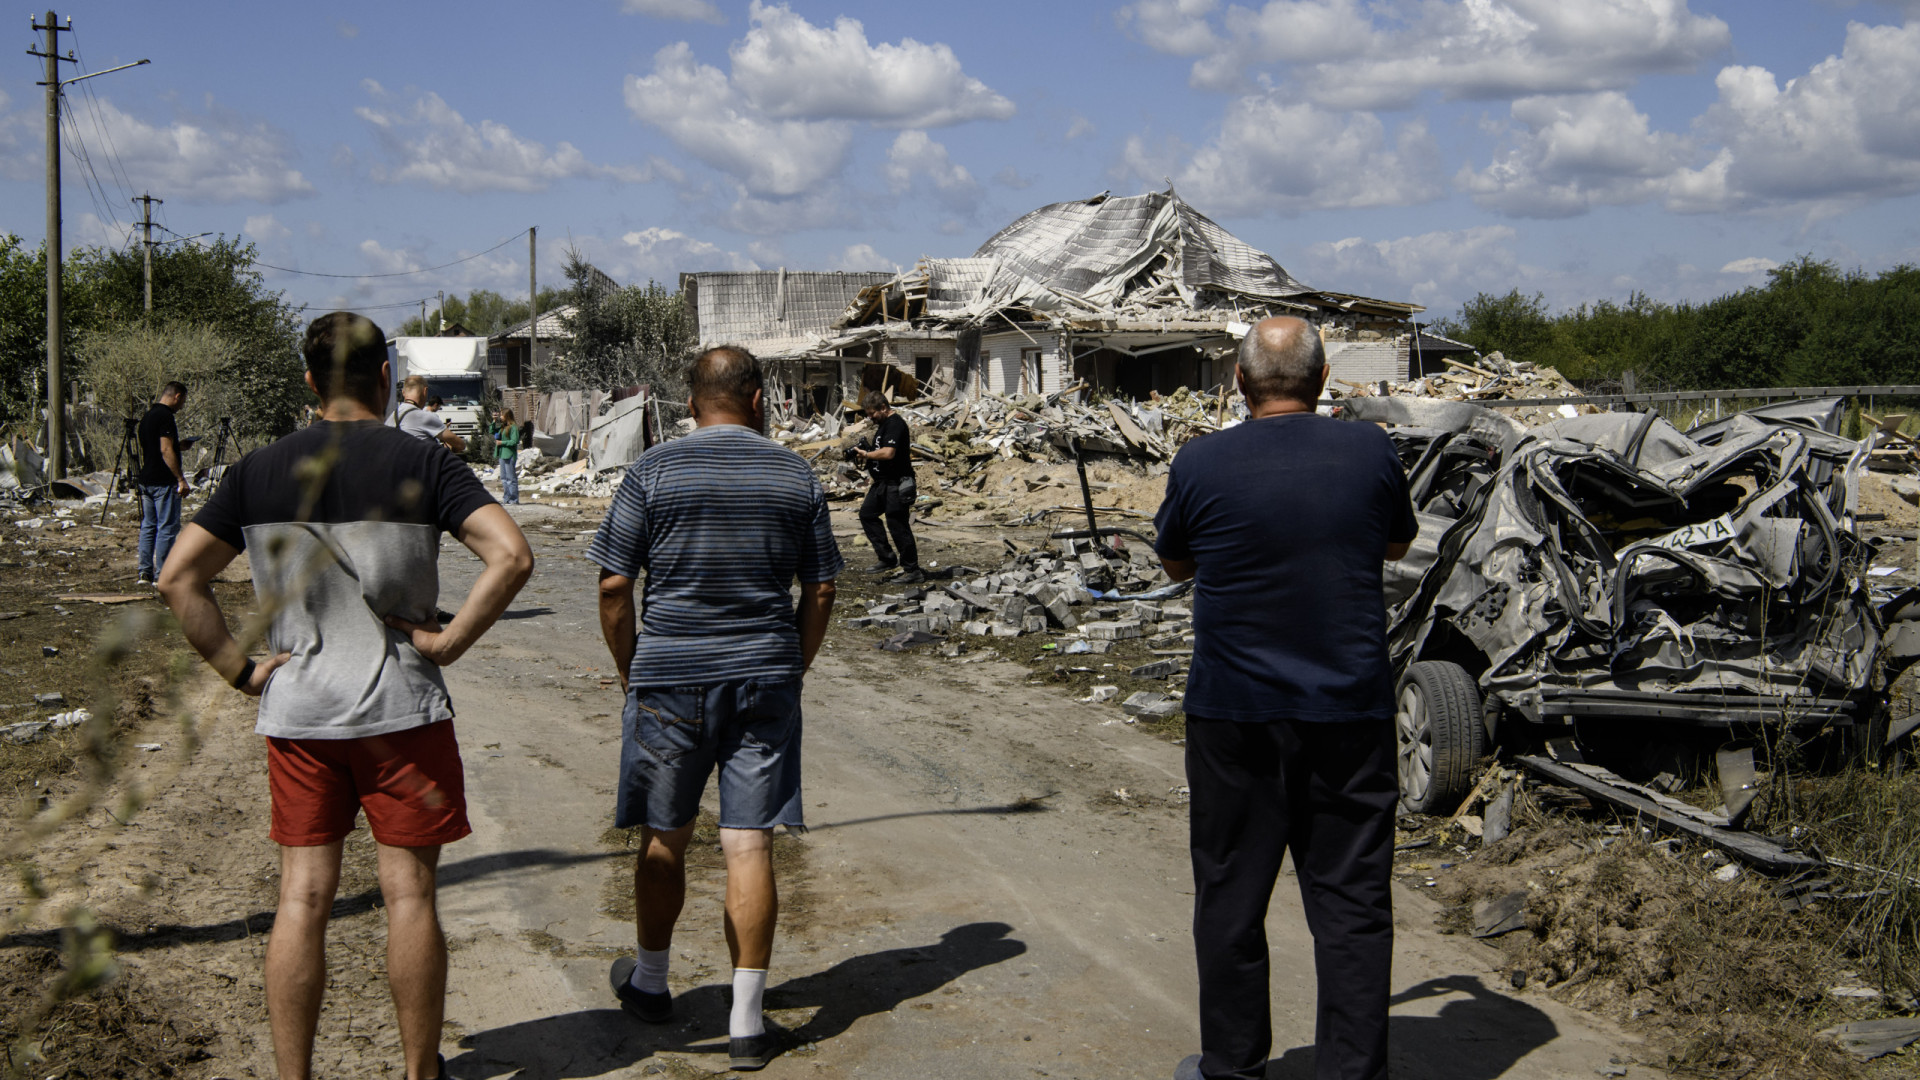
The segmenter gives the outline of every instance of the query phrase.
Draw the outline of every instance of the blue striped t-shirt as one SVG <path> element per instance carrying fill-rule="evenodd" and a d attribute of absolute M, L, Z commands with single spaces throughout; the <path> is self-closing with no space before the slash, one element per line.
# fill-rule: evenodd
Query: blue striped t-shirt
<path fill-rule="evenodd" d="M 628 679 L 632 686 L 705 686 L 728 680 L 798 678 L 803 671 L 790 588 L 795 579 L 808 584 L 834 580 L 845 565 L 831 531 L 825 493 L 804 459 L 750 429 L 734 425 L 712 425 L 647 451 L 628 469 L 586 557 L 605 570 L 632 579 L 646 572 L 637 646 Z"/>

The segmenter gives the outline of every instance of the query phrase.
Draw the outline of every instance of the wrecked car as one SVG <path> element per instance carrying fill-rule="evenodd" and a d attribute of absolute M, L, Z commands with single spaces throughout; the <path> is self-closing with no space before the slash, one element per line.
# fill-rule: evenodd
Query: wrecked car
<path fill-rule="evenodd" d="M 1825 740 L 1852 755 L 1869 755 L 1906 731 L 1889 728 L 1885 687 L 1915 659 L 1920 607 L 1911 594 L 1876 605 L 1867 574 L 1874 550 L 1857 529 L 1858 486 L 1868 457 L 1867 445 L 1837 435 L 1841 401 L 1798 402 L 1750 411 L 1684 433 L 1654 412 L 1577 415 L 1529 430 L 1491 410 L 1466 403 L 1383 397 L 1345 401 L 1344 418 L 1385 423 L 1405 464 L 1422 534 L 1406 559 L 1388 568 L 1389 641 L 1399 678 L 1396 721 L 1403 804 L 1415 812 L 1450 812 L 1468 794 L 1477 760 L 1492 748 L 1552 745 L 1611 759 L 1615 767 L 1652 776 L 1696 747 L 1737 740 Z"/>

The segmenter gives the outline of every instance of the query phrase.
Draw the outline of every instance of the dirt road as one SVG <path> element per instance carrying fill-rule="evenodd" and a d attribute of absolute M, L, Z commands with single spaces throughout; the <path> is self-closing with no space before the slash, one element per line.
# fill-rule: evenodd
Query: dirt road
<path fill-rule="evenodd" d="M 1016 665 L 874 652 L 870 635 L 837 627 L 806 688 L 807 836 L 781 842 L 785 895 L 768 1008 L 803 1044 L 768 1067 L 765 1076 L 1164 1078 L 1197 1041 L 1180 749 L 1125 725 L 1113 709 L 1078 704 Z M 506 620 L 450 672 L 476 835 L 446 851 L 441 904 L 453 951 L 446 1049 L 455 1078 L 704 1076 L 724 1070 L 727 962 L 720 928 L 718 860 L 704 853 L 674 951 L 680 1019 L 668 1028 L 645 1027 L 618 1012 L 605 985 L 609 959 L 632 946 L 625 837 L 610 831 L 621 703 L 597 629 L 582 510 L 533 505 L 515 513 L 535 542 L 539 568 Z M 247 710 L 231 699 L 193 771 L 160 795 L 142 825 L 96 861 L 89 892 L 125 932 L 133 977 L 171 988 L 207 1037 L 203 1076 L 269 1076 L 257 966 L 262 932 L 271 925 L 271 847 L 265 837 L 265 781 Z M 1505 992 L 1490 949 L 1434 931 L 1432 903 L 1399 889 L 1394 1044 L 1397 1076 L 1438 1080 L 1583 1077 L 1636 1051 L 1630 1037 L 1534 992 Z M 379 967 L 380 916 L 359 832 L 336 916 L 332 982 L 319 1055 L 324 1075 L 399 1075 Z M 1310 944 L 1290 878 L 1272 904 L 1276 1078 L 1311 1076 L 1312 990 Z M 442 558 L 443 597 L 455 603 L 479 565 L 450 541 Z"/>

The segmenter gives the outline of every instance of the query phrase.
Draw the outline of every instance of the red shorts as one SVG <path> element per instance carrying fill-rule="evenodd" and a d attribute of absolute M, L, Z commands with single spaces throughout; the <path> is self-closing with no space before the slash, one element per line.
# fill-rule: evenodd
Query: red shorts
<path fill-rule="evenodd" d="M 364 808 L 372 835 L 380 844 L 402 847 L 435 846 L 459 840 L 471 832 L 465 808 L 463 769 L 451 719 L 384 735 L 339 740 L 268 738 L 268 767 L 271 796 L 271 839 L 283 846 L 319 846 L 341 840 L 353 830 L 357 813 Z"/>

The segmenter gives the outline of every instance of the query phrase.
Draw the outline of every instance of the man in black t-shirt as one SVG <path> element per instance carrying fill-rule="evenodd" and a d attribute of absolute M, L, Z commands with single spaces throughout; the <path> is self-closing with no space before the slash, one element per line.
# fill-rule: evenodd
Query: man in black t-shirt
<path fill-rule="evenodd" d="M 874 390 L 863 397 L 864 413 L 877 424 L 872 448 L 855 449 L 858 456 L 866 462 L 873 481 L 859 513 L 864 532 L 879 560 L 867 572 L 883 573 L 901 565 L 905 571 L 897 580 L 907 584 L 926 580 L 918 564 L 917 547 L 911 528 L 910 512 L 917 495 L 911 460 L 911 439 L 907 423 L 892 410 L 886 396 Z"/>
<path fill-rule="evenodd" d="M 138 545 L 138 577 L 141 584 L 151 585 L 167 558 L 180 530 L 181 500 L 190 489 L 181 465 L 179 436 L 174 414 L 184 406 L 188 388 L 176 381 L 166 383 L 158 399 L 138 423 L 137 433 L 143 459 L 137 477 L 141 510 L 141 520 Z"/>
<path fill-rule="evenodd" d="M 1179 1080 L 1254 1080 L 1266 1076 L 1271 1030 L 1266 914 L 1282 861 L 1289 851 L 1312 936 L 1318 981 L 1317 1076 L 1347 1080 L 1385 1080 L 1393 928 L 1389 889 L 1397 791 L 1393 676 L 1386 635 L 1382 564 L 1403 558 L 1418 529 L 1404 472 L 1388 437 L 1374 425 L 1336 421 L 1314 413 L 1329 370 L 1317 331 L 1300 319 L 1281 317 L 1259 322 L 1244 339 L 1234 377 L 1250 408 L 1248 421 L 1186 443 L 1170 466 L 1165 499 L 1156 517 L 1156 549 L 1173 580 L 1194 580 L 1194 654 L 1184 702 L 1202 1054 L 1180 1063 Z"/>
<path fill-rule="evenodd" d="M 444 1077 L 437 1050 L 442 1034 L 447 955 L 434 901 L 440 847 L 470 833 L 451 700 L 439 669 L 454 662 L 496 621 L 531 573 L 533 558 L 524 536 L 466 465 L 441 449 L 381 423 L 392 385 L 383 332 L 365 317 L 336 311 L 313 322 L 306 334 L 307 385 L 322 399 L 321 420 L 247 455 L 227 470 L 211 499 L 184 531 L 158 585 L 189 642 L 229 685 L 260 699 L 255 731 L 265 737 L 272 838 L 280 847 L 280 899 L 265 957 L 265 990 L 279 1076 L 307 1076 L 325 979 L 324 933 L 340 877 L 343 843 L 362 811 L 378 848 L 378 875 L 388 923 L 391 986 L 408 1078 Z M 267 657 L 256 662 L 233 636 L 209 582 L 245 550 L 260 610 L 268 617 Z M 440 626 L 437 557 L 445 533 L 452 533 L 485 567 L 449 624 Z"/>

